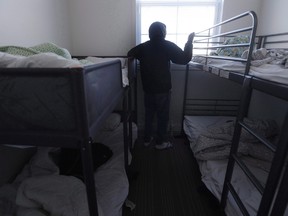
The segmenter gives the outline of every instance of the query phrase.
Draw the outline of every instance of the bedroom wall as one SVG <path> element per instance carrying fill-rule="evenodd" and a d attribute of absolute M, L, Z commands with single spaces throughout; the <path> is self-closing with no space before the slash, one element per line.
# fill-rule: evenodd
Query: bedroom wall
<path fill-rule="evenodd" d="M 242 1 L 236 0 L 224 0 L 223 11 L 222 20 L 225 20 L 242 13 L 248 11 L 253 11 L 257 13 L 255 14 L 259 14 L 261 10 L 261 5 L 263 1 L 261 0 L 240 0 Z"/>
<path fill-rule="evenodd" d="M 72 51 L 74 55 L 125 55 L 129 49 L 135 45 L 135 0 L 121 0 L 117 1 L 109 0 L 98 0 L 94 1 L 90 0 L 84 0 L 80 1 L 74 0 L 70 0 L 69 3 L 70 9 L 71 29 Z M 241 1 L 235 0 L 224 0 L 223 15 L 223 19 L 229 18 L 248 10 L 253 10 L 258 14 L 260 11 L 260 4 L 262 0 L 245 0 Z"/>
<path fill-rule="evenodd" d="M 272 0 L 274 1 L 268 0 L 261 0 L 263 1 L 261 10 L 260 15 L 258 31 L 259 34 L 267 34 L 284 32 L 288 32 L 288 22 L 287 22 L 285 17 L 287 16 L 288 1 L 286 0 Z"/>
<path fill-rule="evenodd" d="M 32 46 L 44 42 L 51 42 L 68 49 L 70 48 L 69 25 L 69 21 L 67 3 L 69 0 L 14 0 L 15 1 L 7 0 L 0 0 L 0 31 L 1 37 L 0 46 L 7 45 Z"/>
<path fill-rule="evenodd" d="M 240 0 L 242 1 L 234 0 L 224 0 L 223 9 L 222 19 L 223 21 L 247 11 L 253 11 L 259 16 L 262 6 L 262 0 Z M 221 30 L 225 32 L 231 30 L 235 29 L 235 25 L 242 27 L 247 26 L 247 23 L 251 23 L 251 18 L 252 17 L 248 16 L 244 19 L 241 19 L 241 21 L 233 22 L 233 26 L 230 26 L 230 24 L 223 26 Z"/>
<path fill-rule="evenodd" d="M 73 23 L 71 30 L 72 46 L 72 51 L 74 55 L 117 55 L 119 56 L 126 55 L 128 50 L 134 45 L 135 31 L 134 32 L 135 20 L 135 0 L 117 0 L 119 1 L 111 0 L 98 0 L 94 1 L 90 0 L 70 0 L 69 4 L 70 6 L 70 13 L 71 23 Z"/>

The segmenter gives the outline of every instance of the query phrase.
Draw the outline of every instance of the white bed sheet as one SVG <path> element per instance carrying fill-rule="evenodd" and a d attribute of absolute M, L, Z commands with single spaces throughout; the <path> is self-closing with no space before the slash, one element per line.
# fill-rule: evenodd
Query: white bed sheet
<path fill-rule="evenodd" d="M 227 164 L 227 159 L 224 160 L 211 160 L 205 161 L 197 160 L 202 177 L 202 180 L 208 189 L 213 193 L 215 197 L 220 201 L 221 197 L 226 170 Z M 244 203 L 250 215 L 255 215 L 259 205 L 259 201 L 261 196 L 257 189 L 253 185 L 247 177 L 238 166 L 236 166 L 233 175 L 232 180 L 232 184 L 236 190 L 241 199 Z M 236 118 L 225 116 L 185 116 L 183 124 L 184 131 L 188 138 L 190 142 L 190 146 L 193 152 L 194 143 L 198 136 L 208 128 L 212 126 L 226 122 L 228 120 L 232 120 Z M 268 173 L 264 170 L 259 168 L 259 164 L 257 164 L 257 160 L 255 160 L 250 157 L 243 157 L 242 159 L 244 162 L 260 181 L 264 185 L 266 181 Z M 227 215 L 228 216 L 242 215 L 235 202 L 229 193 L 227 201 L 227 205 L 225 210 Z"/>
<path fill-rule="evenodd" d="M 56 148 L 42 147 L 32 158 L 12 184 L 6 184 L 0 187 L 0 215 L 12 216 L 44 216 L 43 209 L 48 212 L 54 215 L 69 216 L 89 216 L 87 202 L 85 186 L 83 182 L 76 178 L 71 176 L 65 176 L 59 175 L 59 169 L 48 155 Z M 113 155 L 106 163 L 99 167 L 95 173 L 95 184 L 97 196 L 98 208 L 99 216 L 122 216 L 122 207 L 128 195 L 129 187 L 129 182 L 125 170 L 123 144 L 123 124 L 120 124 L 114 131 L 101 131 L 95 141 L 100 142 L 108 146 L 113 151 Z M 133 123 L 133 142 L 137 137 L 137 126 Z M 131 161 L 131 154 L 129 154 L 129 161 Z M 17 200 L 17 205 L 14 201 Z"/>

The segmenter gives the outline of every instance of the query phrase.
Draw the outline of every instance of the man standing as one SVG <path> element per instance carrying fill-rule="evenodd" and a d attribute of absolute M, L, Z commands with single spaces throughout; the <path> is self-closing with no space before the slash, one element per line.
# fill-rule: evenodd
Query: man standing
<path fill-rule="evenodd" d="M 172 86 L 171 82 L 170 63 L 172 62 L 178 64 L 187 64 L 192 58 L 192 45 L 194 37 L 194 33 L 192 33 L 188 36 L 188 40 L 185 46 L 184 51 L 175 44 L 169 41 L 165 40 L 166 34 L 166 25 L 160 22 L 153 22 L 149 28 L 149 41 L 142 43 L 133 48 L 128 52 L 128 56 L 138 59 L 140 63 L 140 69 L 142 82 L 144 93 L 145 117 L 145 128 L 144 145 L 147 146 L 152 142 L 152 126 L 154 115 L 157 114 L 157 132 L 156 137 L 154 137 L 156 144 L 155 149 L 164 149 L 172 147 L 172 145 L 168 139 L 167 131 L 169 119 L 170 102 L 171 96 L 171 90 Z"/>

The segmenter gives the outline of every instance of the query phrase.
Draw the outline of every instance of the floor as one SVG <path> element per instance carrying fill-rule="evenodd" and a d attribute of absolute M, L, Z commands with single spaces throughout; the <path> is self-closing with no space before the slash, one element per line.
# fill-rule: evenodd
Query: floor
<path fill-rule="evenodd" d="M 209 216 L 220 216 L 221 214 L 217 201 L 202 183 L 198 165 L 189 147 L 188 142 L 185 137 L 173 138 L 173 148 L 162 150 L 156 150 L 154 146 L 144 147 L 143 141 L 137 141 L 132 153 L 133 157 L 132 163 L 129 170 L 130 188 L 128 199 L 136 206 L 132 211 L 129 207 L 124 207 L 123 214 L 125 216 Z"/>

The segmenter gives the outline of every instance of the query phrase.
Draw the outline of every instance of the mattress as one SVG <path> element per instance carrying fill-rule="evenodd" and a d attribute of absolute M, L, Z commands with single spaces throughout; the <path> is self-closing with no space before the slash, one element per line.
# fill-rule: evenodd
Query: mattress
<path fill-rule="evenodd" d="M 283 65 L 280 60 L 268 63 L 263 62 L 263 64 L 257 63 L 262 60 L 256 60 L 254 65 L 252 60 L 252 65 L 250 66 L 249 75 L 251 75 L 263 79 L 271 81 L 288 85 L 288 63 L 285 64 L 285 60 L 287 57 L 283 57 Z M 245 69 L 246 65 L 243 63 L 238 61 L 211 59 L 208 60 L 207 65 L 205 63 L 206 59 L 201 57 L 197 56 L 199 57 L 194 57 L 194 62 L 198 64 L 203 64 L 203 70 L 208 71 L 221 77 L 228 78 L 231 72 L 237 73 L 244 74 Z"/>
<path fill-rule="evenodd" d="M 80 180 L 72 176 L 67 176 L 59 175 L 59 170 L 50 156 L 52 154 L 57 152 L 57 148 L 45 147 L 39 147 L 37 152 L 25 166 L 23 170 L 18 175 L 16 179 L 10 184 L 5 184 L 0 187 L 0 215 L 11 216 L 16 214 L 23 216 L 44 216 L 43 212 L 49 213 L 53 215 L 74 216 L 80 215 L 89 216 L 86 191 L 84 183 Z M 122 216 L 122 206 L 128 196 L 129 184 L 125 170 L 123 144 L 123 123 L 116 124 L 114 121 L 113 127 L 105 128 L 103 127 L 95 139 L 96 142 L 100 142 L 109 147 L 113 152 L 113 156 L 104 164 L 99 167 L 94 174 L 97 199 L 99 216 Z M 137 126 L 132 123 L 133 141 L 137 138 Z M 131 155 L 129 151 L 129 161 L 131 161 Z"/>
<path fill-rule="evenodd" d="M 111 58 L 104 58 L 94 57 L 90 56 L 84 59 L 70 58 L 64 57 L 52 52 L 38 53 L 32 55 L 26 56 L 15 55 L 3 52 L 0 52 L 0 68 L 81 68 L 88 65 L 104 63 L 105 62 L 118 60 L 121 62 L 122 76 L 123 87 L 127 86 L 129 85 L 128 72 L 126 58 L 115 57 Z"/>
<path fill-rule="evenodd" d="M 197 160 L 202 177 L 202 180 L 206 186 L 214 195 L 220 201 L 225 176 L 228 159 L 223 159 L 221 160 Z M 231 182 L 247 209 L 250 215 L 256 215 L 261 195 L 240 168 L 236 164 L 233 174 Z M 183 124 L 185 134 L 189 140 L 191 149 L 194 152 L 196 141 L 200 134 L 206 131 L 208 127 L 213 127 L 235 119 L 234 117 L 224 116 L 185 116 Z M 269 163 L 265 163 L 248 156 L 242 156 L 243 161 L 255 175 L 262 185 L 264 185 L 268 175 Z M 228 195 L 227 205 L 225 211 L 228 216 L 242 215 L 230 193 Z"/>

